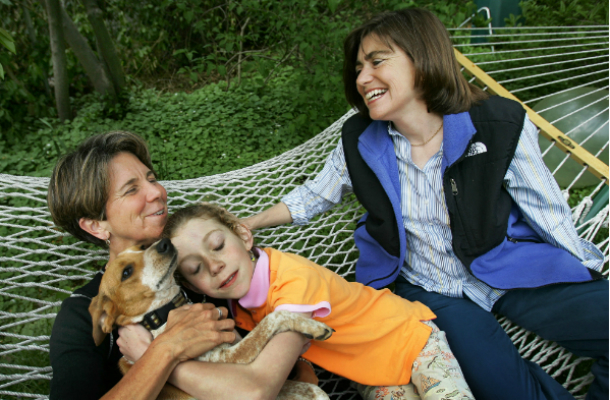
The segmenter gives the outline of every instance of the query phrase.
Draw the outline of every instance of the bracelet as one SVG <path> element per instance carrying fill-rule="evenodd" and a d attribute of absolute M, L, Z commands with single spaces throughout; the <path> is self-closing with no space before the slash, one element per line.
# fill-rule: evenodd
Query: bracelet
<path fill-rule="evenodd" d="M 297 361 L 301 361 L 307 363 L 312 369 L 314 368 L 312 363 L 308 360 L 302 357 L 298 357 Z"/>

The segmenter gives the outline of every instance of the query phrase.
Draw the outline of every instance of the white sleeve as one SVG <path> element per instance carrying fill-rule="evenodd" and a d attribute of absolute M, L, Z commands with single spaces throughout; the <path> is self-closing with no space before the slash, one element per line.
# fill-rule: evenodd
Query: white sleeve
<path fill-rule="evenodd" d="M 604 257 L 601 252 L 591 243 L 580 238 L 573 224 L 571 211 L 561 192 L 557 182 L 543 161 L 538 143 L 538 130 L 526 115 L 524 125 L 515 154 L 505 177 L 505 183 L 507 190 L 522 212 L 528 223 L 544 241 L 556 247 L 567 250 L 582 261 L 585 266 L 598 270 L 602 267 Z"/>
<path fill-rule="evenodd" d="M 296 188 L 281 199 L 286 204 L 290 212 L 294 224 L 299 225 L 307 224 L 313 217 L 330 209 L 341 202 L 343 196 L 352 192 L 352 185 L 346 165 L 342 142 L 340 141 L 338 145 L 331 153 L 327 159 L 322 171 L 312 180 L 306 181 L 303 185 Z"/>

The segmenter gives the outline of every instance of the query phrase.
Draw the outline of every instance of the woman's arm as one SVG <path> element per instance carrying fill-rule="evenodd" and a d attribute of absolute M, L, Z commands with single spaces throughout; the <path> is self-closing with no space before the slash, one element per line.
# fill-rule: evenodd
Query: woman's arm
<path fill-rule="evenodd" d="M 297 187 L 281 199 L 281 202 L 260 213 L 242 220 L 245 225 L 251 230 L 293 222 L 297 225 L 305 225 L 315 216 L 328 210 L 341 202 L 343 196 L 352 191 L 352 186 L 345 160 L 342 143 L 341 141 L 328 157 L 322 170 L 314 179 L 306 181 L 302 186 Z"/>
<path fill-rule="evenodd" d="M 554 246 L 565 249 L 580 259 L 589 268 L 598 270 L 603 264 L 603 254 L 589 242 L 580 239 L 573 223 L 571 211 L 553 176 L 544 163 L 539 149 L 537 129 L 526 115 L 519 142 L 505 178 L 506 188 L 515 202 L 523 213 L 529 224 L 544 241 Z"/>
<path fill-rule="evenodd" d="M 118 371 L 107 368 L 108 363 L 118 359 L 115 354 L 109 354 L 110 349 L 109 338 L 100 347 L 96 346 L 93 340 L 91 318 L 87 308 L 90 302 L 90 298 L 81 292 L 64 300 L 53 326 L 50 342 L 50 359 L 53 372 L 50 390 L 50 400 L 57 400 L 75 398 L 86 400 L 97 400 L 110 388 L 107 386 L 119 381 L 121 375 Z M 91 282 L 85 289 L 91 286 Z"/>
<path fill-rule="evenodd" d="M 285 203 L 280 202 L 260 213 L 241 220 L 245 224 L 248 229 L 253 230 L 261 228 L 286 224 L 293 221 L 289 210 Z"/>
<path fill-rule="evenodd" d="M 118 399 L 155 399 L 173 370 L 179 363 L 200 355 L 221 343 L 232 343 L 236 337 L 232 331 L 235 323 L 231 320 L 216 320 L 218 314 L 212 304 L 195 304 L 184 306 L 170 312 L 165 332 L 157 337 L 138 361 L 133 365 L 120 382 L 101 398 L 105 400 Z M 125 345 L 125 338 L 119 338 L 117 344 Z M 222 313 L 226 315 L 228 311 L 224 308 Z"/>

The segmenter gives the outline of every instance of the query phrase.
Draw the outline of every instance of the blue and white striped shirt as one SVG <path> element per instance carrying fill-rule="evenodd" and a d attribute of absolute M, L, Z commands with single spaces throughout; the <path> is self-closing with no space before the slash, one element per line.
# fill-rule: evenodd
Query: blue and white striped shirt
<path fill-rule="evenodd" d="M 407 254 L 400 274 L 410 282 L 431 291 L 452 297 L 463 297 L 464 294 L 484 309 L 490 311 L 494 303 L 505 291 L 492 288 L 470 274 L 453 251 L 449 217 L 446 207 L 442 181 L 441 167 L 443 147 L 421 169 L 412 162 L 410 142 L 389 124 L 389 133 L 393 141 L 397 160 L 401 190 L 401 201 L 402 217 L 407 239 Z M 533 228 L 548 243 L 568 250 L 579 257 L 588 268 L 600 269 L 599 251 L 590 243 L 579 238 L 572 224 L 571 213 L 552 175 L 542 160 L 538 144 L 536 126 L 527 118 L 513 159 L 505 176 L 504 183 L 509 193 Z M 303 225 L 316 215 L 326 211 L 341 202 L 343 196 L 352 191 L 352 184 L 347 169 L 341 140 L 329 157 L 323 169 L 316 177 L 290 192 L 281 200 L 287 205 L 295 224 Z"/>

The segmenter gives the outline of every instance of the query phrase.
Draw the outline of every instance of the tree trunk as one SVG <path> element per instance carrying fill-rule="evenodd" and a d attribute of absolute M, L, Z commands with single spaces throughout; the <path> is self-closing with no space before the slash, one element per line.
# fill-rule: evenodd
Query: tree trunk
<path fill-rule="evenodd" d="M 52 54 L 54 77 L 54 88 L 57 108 L 59 117 L 61 121 L 71 118 L 71 114 L 69 96 L 69 83 L 67 71 L 65 49 L 63 34 L 60 4 L 58 0 L 46 0 Z"/>
<path fill-rule="evenodd" d="M 125 79 L 121 64 L 115 49 L 111 38 L 107 30 L 102 17 L 102 12 L 97 4 L 96 0 L 82 0 L 94 33 L 96 38 L 101 57 L 105 63 L 116 93 L 120 94 L 125 84 Z"/>
<path fill-rule="evenodd" d="M 33 47 L 37 42 L 36 35 L 33 26 L 30 14 L 28 9 L 25 4 L 21 4 L 28 34 Z M 52 98 L 52 95 L 48 81 L 47 69 L 43 67 L 41 70 L 43 76 L 45 91 L 48 98 Z"/>
<path fill-rule="evenodd" d="M 113 84 L 108 77 L 101 61 L 98 59 L 86 40 L 81 34 L 63 7 L 61 7 L 61 12 L 63 27 L 63 31 L 65 40 L 72 49 L 75 55 L 83 67 L 87 75 L 91 81 L 96 91 L 104 95 L 108 94 L 116 103 L 116 92 Z"/>

